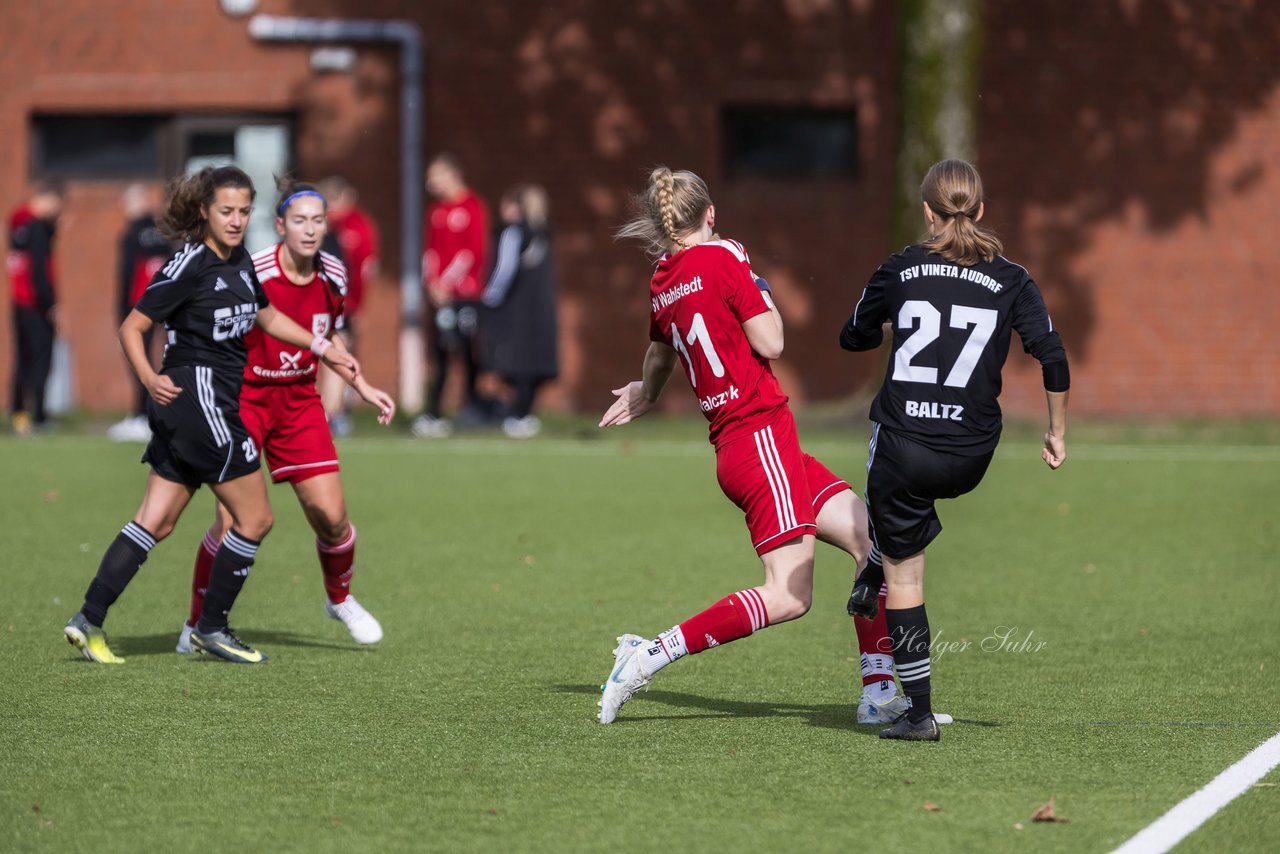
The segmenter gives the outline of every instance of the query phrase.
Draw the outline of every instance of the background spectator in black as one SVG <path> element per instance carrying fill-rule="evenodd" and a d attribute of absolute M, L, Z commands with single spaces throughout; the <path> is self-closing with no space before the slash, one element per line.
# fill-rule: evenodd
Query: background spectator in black
<path fill-rule="evenodd" d="M 10 216 L 10 249 L 7 261 L 12 293 L 15 351 L 11 403 L 11 426 L 15 433 L 24 435 L 47 424 L 45 398 L 57 326 L 57 316 L 53 242 L 64 199 L 63 187 L 53 181 L 36 184 L 28 201 Z"/>
<path fill-rule="evenodd" d="M 157 184 L 133 183 L 126 188 L 121 198 L 121 207 L 127 225 L 120 241 L 118 284 L 118 323 L 123 323 L 156 273 L 170 259 L 175 247 L 158 228 L 156 218 L 163 206 L 162 190 Z M 130 377 L 135 389 L 133 406 L 126 418 L 108 428 L 108 436 L 115 441 L 148 442 L 151 436 L 146 411 L 147 391 L 131 370 Z M 143 335 L 144 346 L 154 366 L 157 362 L 154 345 L 156 327 L 152 326 Z"/>
<path fill-rule="evenodd" d="M 540 432 L 540 420 L 531 413 L 538 387 L 558 376 L 556 288 L 549 227 L 547 194 L 541 186 L 525 183 L 508 190 L 501 200 L 500 213 L 504 225 L 498 237 L 495 264 L 482 298 L 489 311 L 484 330 L 490 365 L 515 392 L 513 404 L 501 427 L 511 438 L 529 438 Z"/>

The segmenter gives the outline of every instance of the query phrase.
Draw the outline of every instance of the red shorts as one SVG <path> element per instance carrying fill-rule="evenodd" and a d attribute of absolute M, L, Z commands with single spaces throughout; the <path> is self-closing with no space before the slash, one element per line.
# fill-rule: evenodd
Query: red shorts
<path fill-rule="evenodd" d="M 322 403 L 314 383 L 295 383 L 274 385 L 245 383 L 241 389 L 240 414 L 250 434 L 264 452 L 273 481 L 297 483 L 322 474 L 339 471 L 339 462 Z"/>
<path fill-rule="evenodd" d="M 717 449 L 717 477 L 722 490 L 743 512 L 756 552 L 762 555 L 801 535 L 816 534 L 816 516 L 826 501 L 849 486 L 799 447 L 794 420 L 789 410 L 784 407 L 771 421 Z"/>

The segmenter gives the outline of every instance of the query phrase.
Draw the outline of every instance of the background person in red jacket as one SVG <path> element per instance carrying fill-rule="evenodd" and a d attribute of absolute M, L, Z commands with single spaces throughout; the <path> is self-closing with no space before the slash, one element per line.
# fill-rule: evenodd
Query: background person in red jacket
<path fill-rule="evenodd" d="M 63 208 L 64 194 L 62 186 L 54 182 L 37 183 L 28 202 L 14 212 L 10 219 L 10 247 L 7 263 L 12 292 L 15 352 L 11 402 L 11 426 L 15 433 L 26 434 L 46 424 L 45 392 L 50 370 L 57 324 L 56 294 L 53 246 L 57 220 Z"/>
<path fill-rule="evenodd" d="M 466 372 L 465 407 L 474 411 L 478 404 L 476 383 L 480 368 L 477 335 L 480 302 L 488 267 L 489 237 L 488 213 L 482 200 L 466 185 L 460 163 L 451 155 L 441 153 L 432 160 L 426 172 L 426 190 L 435 201 L 428 209 L 425 226 L 424 281 L 433 322 L 429 324 L 429 352 L 433 374 L 428 395 L 428 409 L 412 425 L 413 435 L 436 438 L 448 436 L 453 427 L 442 416 L 443 393 L 452 353 L 461 353 Z"/>

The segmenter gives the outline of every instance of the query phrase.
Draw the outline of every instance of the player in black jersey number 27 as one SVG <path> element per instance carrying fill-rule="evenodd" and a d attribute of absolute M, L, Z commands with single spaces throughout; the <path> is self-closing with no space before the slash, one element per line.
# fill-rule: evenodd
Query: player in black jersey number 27
<path fill-rule="evenodd" d="M 911 705 L 909 714 L 881 733 L 882 738 L 937 741 L 939 732 L 930 711 L 930 631 L 923 599 L 924 549 L 942 531 L 934 502 L 963 495 L 979 485 L 1001 435 L 1001 414 L 997 399 L 1013 328 L 1027 352 L 1041 362 L 1049 417 L 1042 458 L 1054 470 L 1066 460 L 1065 427 L 1069 373 L 1066 354 L 1038 289 L 1026 270 L 1001 256 L 1001 244 L 995 234 L 977 224 L 984 210 L 981 180 L 975 167 L 959 159 L 935 163 L 922 182 L 921 195 L 930 237 L 890 257 L 873 275 L 840 336 L 842 348 L 857 351 L 875 349 L 883 340 L 882 323 L 893 325 L 892 351 L 882 387 L 871 406 L 872 433 L 866 494 L 873 545 L 872 556 L 850 596 L 851 613 L 874 614 L 877 593 L 887 575 L 886 616 L 896 668 Z"/>
<path fill-rule="evenodd" d="M 83 607 L 67 624 L 63 633 L 90 661 L 122 663 L 111 651 L 101 628 L 107 613 L 159 541 L 169 535 L 195 491 L 206 482 L 234 520 L 214 559 L 203 611 L 192 638 L 194 648 L 238 663 L 258 663 L 267 657 L 241 642 L 228 627 L 228 614 L 251 569 L 258 547 L 273 521 L 256 448 L 239 415 L 239 394 L 246 358 L 243 335 L 255 324 L 271 335 L 298 348 L 308 347 L 343 376 L 355 376 L 359 365 L 341 347 L 309 331 L 272 307 L 254 274 L 254 264 L 242 245 L 255 194 L 251 179 L 236 166 L 208 168 L 170 183 L 162 229 L 186 245 L 154 278 L 118 331 L 124 353 L 150 396 L 147 413 L 153 437 L 142 460 L 152 465 L 141 507 L 108 548 L 87 591 Z M 168 340 L 161 372 L 152 370 L 143 342 L 145 333 L 157 322 L 164 323 Z"/>

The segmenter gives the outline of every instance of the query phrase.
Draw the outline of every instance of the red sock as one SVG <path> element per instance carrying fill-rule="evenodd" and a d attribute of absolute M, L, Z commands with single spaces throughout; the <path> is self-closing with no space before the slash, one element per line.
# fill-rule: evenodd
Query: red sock
<path fill-rule="evenodd" d="M 747 636 L 768 625 L 768 616 L 763 600 L 756 589 L 748 589 L 721 599 L 707 609 L 683 622 L 679 626 L 689 655 Z"/>
<path fill-rule="evenodd" d="M 871 620 L 853 618 L 862 662 L 862 675 L 864 686 L 884 680 L 892 680 L 892 645 L 888 635 L 886 616 L 886 607 L 887 585 L 882 585 L 879 598 L 877 615 Z"/>
<path fill-rule="evenodd" d="M 316 546 L 323 574 L 323 582 L 330 602 L 335 605 L 345 601 L 349 593 L 350 582 L 353 575 L 354 553 L 356 538 L 356 528 L 351 524 L 348 537 L 341 543 L 330 546 L 317 540 Z"/>
<path fill-rule="evenodd" d="M 209 584 L 214 558 L 219 548 L 219 541 L 214 539 L 208 531 L 197 552 L 193 574 L 192 585 L 191 608 L 187 625 L 195 626 L 201 615 L 206 591 Z"/>

